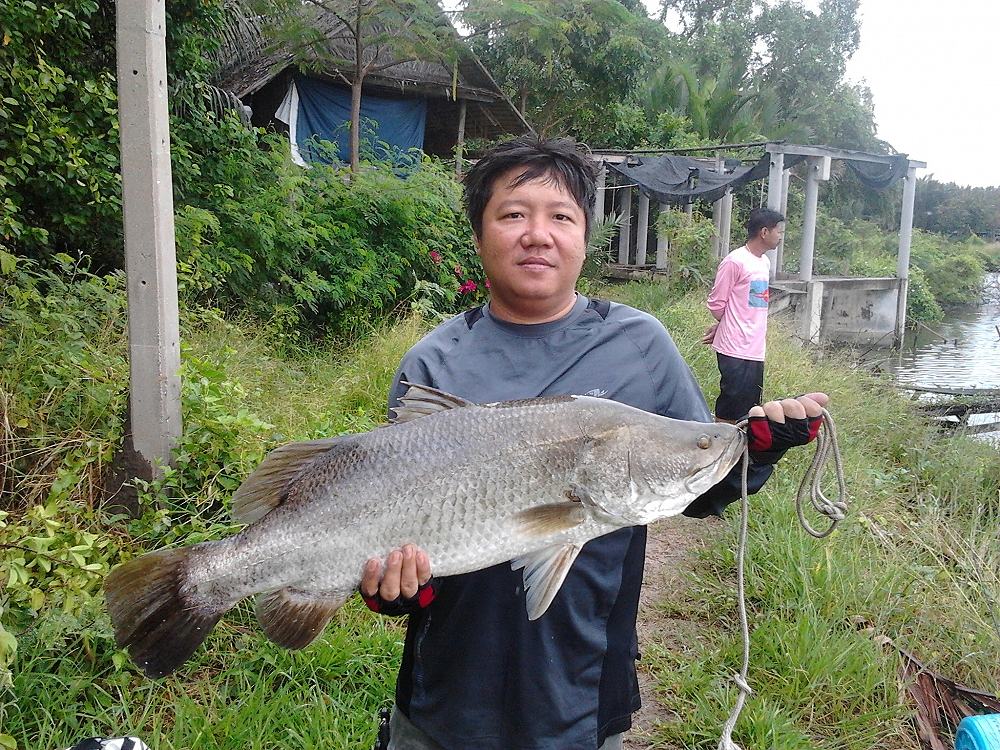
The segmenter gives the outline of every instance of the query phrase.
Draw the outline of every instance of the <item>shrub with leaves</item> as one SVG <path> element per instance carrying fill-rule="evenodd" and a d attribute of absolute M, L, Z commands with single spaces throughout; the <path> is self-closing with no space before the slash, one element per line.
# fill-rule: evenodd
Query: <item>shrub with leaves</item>
<path fill-rule="evenodd" d="M 712 255 L 711 245 L 715 230 L 713 222 L 699 214 L 689 215 L 683 211 L 671 209 L 660 212 L 656 220 L 656 229 L 659 236 L 665 237 L 668 243 L 668 267 L 671 275 L 682 280 L 685 286 L 710 284 L 715 272 L 715 260 Z"/>
<path fill-rule="evenodd" d="M 181 127 L 184 143 L 198 142 L 198 152 L 175 148 L 178 204 L 177 245 L 180 289 L 188 300 L 243 305 L 265 319 L 291 314 L 297 322 L 320 328 L 347 329 L 353 319 L 384 315 L 415 294 L 418 282 L 429 282 L 450 293 L 440 301 L 445 309 L 472 304 L 486 288 L 460 202 L 460 186 L 443 163 L 429 158 L 406 164 L 383 162 L 364 163 L 361 173 L 350 175 L 344 167 L 318 163 L 304 169 L 290 162 L 286 140 L 247 129 L 235 116 L 219 118 L 207 113 Z M 201 160 L 197 153 L 213 153 L 211 160 Z"/>

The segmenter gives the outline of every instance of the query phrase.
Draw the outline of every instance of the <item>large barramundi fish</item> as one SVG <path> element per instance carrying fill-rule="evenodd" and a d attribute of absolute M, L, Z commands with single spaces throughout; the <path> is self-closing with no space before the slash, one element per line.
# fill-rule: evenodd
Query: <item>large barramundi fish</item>
<path fill-rule="evenodd" d="M 469 572 L 508 561 L 524 572 L 527 618 L 536 619 L 547 610 L 585 542 L 623 527 L 644 524 L 680 513 L 694 498 L 722 479 L 741 457 L 744 433 L 730 425 L 673 420 L 606 399 L 582 396 L 560 396 L 479 405 L 428 387 L 411 385 L 391 425 L 365 433 L 286 445 L 272 451 L 233 495 L 234 517 L 250 525 L 232 538 L 150 553 L 119 566 L 106 579 L 106 597 L 117 641 L 148 676 L 163 677 L 185 662 L 225 612 L 247 597 L 257 595 L 256 614 L 268 638 L 287 648 L 303 648 L 318 636 L 336 610 L 357 590 L 365 562 L 410 542 L 426 550 L 437 577 Z"/>

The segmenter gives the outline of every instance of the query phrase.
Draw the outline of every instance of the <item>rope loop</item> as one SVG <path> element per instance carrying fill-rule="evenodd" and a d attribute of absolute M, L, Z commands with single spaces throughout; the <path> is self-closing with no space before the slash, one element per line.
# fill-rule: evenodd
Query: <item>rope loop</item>
<path fill-rule="evenodd" d="M 799 486 L 796 496 L 796 509 L 800 524 L 814 538 L 824 538 L 830 535 L 839 523 L 844 520 L 848 509 L 846 483 L 833 419 L 827 410 L 822 409 L 823 429 L 817 434 L 815 455 Z M 742 668 L 732 679 L 740 690 L 735 707 L 724 725 L 717 750 L 743 750 L 732 740 L 732 735 L 747 698 L 753 692 L 748 681 L 750 646 L 750 636 L 746 610 L 745 583 L 745 566 L 749 509 L 747 482 L 748 468 L 750 460 L 748 448 L 744 446 L 742 461 L 741 517 L 737 555 L 737 580 L 738 608 L 743 640 Z M 837 496 L 834 501 L 826 497 L 820 486 L 822 474 L 832 452 L 837 481 Z M 804 514 L 803 499 L 807 492 L 815 511 L 830 519 L 830 526 L 824 531 L 818 531 L 810 525 Z M 735 424 L 742 429 L 748 424 L 746 420 Z"/>

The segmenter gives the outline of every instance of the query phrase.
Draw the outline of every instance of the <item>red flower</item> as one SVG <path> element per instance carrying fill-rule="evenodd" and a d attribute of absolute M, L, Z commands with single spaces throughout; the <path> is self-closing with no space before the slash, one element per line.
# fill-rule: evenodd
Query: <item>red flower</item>
<path fill-rule="evenodd" d="M 460 285 L 459 290 L 460 294 L 465 294 L 473 292 L 477 289 L 477 284 L 472 280 L 470 279 L 465 281 Z"/>
<path fill-rule="evenodd" d="M 455 265 L 454 268 L 454 272 L 456 276 L 460 276 L 464 274 L 464 272 L 461 266 L 459 265 Z"/>
<path fill-rule="evenodd" d="M 485 282 L 485 288 L 487 289 L 491 289 L 490 279 L 486 279 Z"/>
<path fill-rule="evenodd" d="M 429 252 L 431 260 L 436 264 L 440 264 L 442 261 L 442 256 L 437 250 L 433 250 Z"/>

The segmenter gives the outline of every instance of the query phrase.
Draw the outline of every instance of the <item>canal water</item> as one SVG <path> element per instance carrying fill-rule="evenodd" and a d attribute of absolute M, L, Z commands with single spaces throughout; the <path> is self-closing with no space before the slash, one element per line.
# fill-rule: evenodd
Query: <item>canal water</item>
<path fill-rule="evenodd" d="M 982 304 L 947 309 L 945 320 L 926 327 L 920 326 L 908 332 L 902 351 L 872 350 L 864 355 L 865 363 L 893 373 L 899 383 L 953 389 L 1000 389 L 1000 273 L 987 274 Z M 981 414 L 970 417 L 969 424 L 982 424 L 1000 421 L 1000 414 Z M 1000 445 L 1000 432 L 980 433 L 985 438 Z"/>

